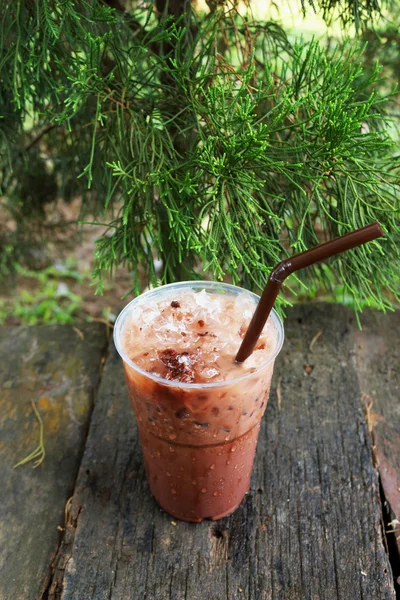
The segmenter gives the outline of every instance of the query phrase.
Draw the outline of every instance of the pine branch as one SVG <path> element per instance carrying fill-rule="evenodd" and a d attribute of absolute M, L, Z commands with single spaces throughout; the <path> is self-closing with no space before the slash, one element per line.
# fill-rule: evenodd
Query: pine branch
<path fill-rule="evenodd" d="M 272 267 L 282 258 L 377 219 L 382 222 L 387 238 L 297 276 L 305 286 L 323 281 L 327 287 L 339 281 L 361 307 L 369 302 L 386 310 L 399 296 L 399 161 L 390 134 L 392 125 L 387 115 L 393 95 L 382 80 L 379 67 L 364 69 L 364 52 L 353 41 L 329 50 L 315 42 L 290 42 L 277 23 L 258 23 L 219 3 L 206 19 L 192 11 L 175 21 L 170 15 L 158 18 L 152 8 L 133 7 L 129 14 L 102 2 L 66 3 L 62 11 L 55 0 L 35 4 L 21 1 L 19 12 L 6 0 L 0 30 L 2 53 L 0 142 L 4 155 L 0 164 L 7 176 L 7 200 L 11 212 L 33 201 L 30 180 L 34 157 L 45 174 L 44 158 L 33 152 L 20 154 L 29 118 L 46 129 L 46 149 L 64 197 L 82 196 L 82 214 L 109 220 L 109 231 L 98 242 L 93 275 L 100 291 L 105 277 L 123 264 L 132 271 L 132 287 L 140 289 L 139 266 L 152 284 L 177 278 L 226 277 L 258 291 L 265 283 Z M 161 258 L 163 262 L 159 280 L 153 259 Z M 130 25 L 141 23 L 140 36 Z"/>
<path fill-rule="evenodd" d="M 381 8 L 388 3 L 383 0 L 347 0 L 344 2 L 341 0 L 309 0 L 306 4 L 306 0 L 301 0 L 301 2 L 304 16 L 307 11 L 307 3 L 316 13 L 320 8 L 324 20 L 330 25 L 334 18 L 339 18 L 343 26 L 346 27 L 350 24 L 354 24 L 357 32 L 366 27 L 381 16 Z"/>

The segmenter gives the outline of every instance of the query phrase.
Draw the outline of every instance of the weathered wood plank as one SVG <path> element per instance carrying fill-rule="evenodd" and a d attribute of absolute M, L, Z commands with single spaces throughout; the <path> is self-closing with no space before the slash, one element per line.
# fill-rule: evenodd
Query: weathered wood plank
<path fill-rule="evenodd" d="M 374 441 L 373 451 L 379 471 L 385 498 L 390 508 L 392 525 L 388 528 L 394 532 L 390 534 L 396 543 L 400 554 L 400 345 L 399 341 L 400 331 L 400 312 L 388 314 L 384 319 L 371 310 L 362 315 L 362 331 L 354 331 L 352 336 L 353 350 L 353 359 L 360 383 L 360 387 Z M 400 560 L 396 573 L 396 577 L 400 575 Z"/>
<path fill-rule="evenodd" d="M 67 500 L 72 494 L 86 435 L 95 391 L 99 380 L 101 359 L 107 342 L 104 325 L 94 324 L 80 327 L 82 338 L 69 326 L 0 328 L 0 478 L 1 482 L 0 519 L 0 600 L 35 600 L 41 596 L 50 575 L 50 565 L 59 545 L 60 531 L 56 528 L 64 526 L 64 508 Z M 46 456 L 44 462 L 36 469 L 32 469 L 32 463 L 13 469 L 13 465 L 30 453 L 39 443 L 39 427 L 30 402 L 33 401 L 43 421 Z"/>
<path fill-rule="evenodd" d="M 114 350 L 110 351 L 93 417 L 74 496 L 71 514 L 49 595 L 50 599 L 175 600 L 278 600 L 384 600 L 395 599 L 391 572 L 382 537 L 377 473 L 373 467 L 370 440 L 360 400 L 361 391 L 352 356 L 352 336 L 356 326 L 349 311 L 337 306 L 315 306 L 294 308 L 286 322 L 287 338 L 281 355 L 277 360 L 274 384 L 259 443 L 251 489 L 242 505 L 232 516 L 215 523 L 188 524 L 174 520 L 159 509 L 148 492 L 134 418 L 131 414 L 121 364 Z M 319 331 L 323 331 L 311 352 L 308 345 Z"/>

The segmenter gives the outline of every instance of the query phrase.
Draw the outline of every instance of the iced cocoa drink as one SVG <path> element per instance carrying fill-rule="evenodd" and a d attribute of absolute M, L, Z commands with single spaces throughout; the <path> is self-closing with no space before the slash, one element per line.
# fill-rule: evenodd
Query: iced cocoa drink
<path fill-rule="evenodd" d="M 162 508 L 176 518 L 193 522 L 224 517 L 235 510 L 248 490 L 261 420 L 265 410 L 271 382 L 274 360 L 283 343 L 283 326 L 276 312 L 272 313 L 252 355 L 242 364 L 235 363 L 234 359 L 258 301 L 258 296 L 233 286 L 208 282 L 190 282 L 169 285 L 151 291 L 135 299 L 126 307 L 117 320 L 114 335 L 117 348 L 123 359 L 132 407 L 136 415 L 150 489 Z"/>

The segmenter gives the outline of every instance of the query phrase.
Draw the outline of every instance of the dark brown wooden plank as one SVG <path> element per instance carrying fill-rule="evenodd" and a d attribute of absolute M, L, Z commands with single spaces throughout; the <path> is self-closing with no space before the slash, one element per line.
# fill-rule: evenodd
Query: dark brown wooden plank
<path fill-rule="evenodd" d="M 0 519 L 0 600 L 35 600 L 41 596 L 50 575 L 50 564 L 57 550 L 61 534 L 57 527 L 64 526 L 64 508 L 67 500 L 72 494 L 86 435 L 95 391 L 99 380 L 101 359 L 107 343 L 104 325 L 94 324 L 80 327 L 80 333 L 69 326 L 0 328 L 0 478 L 1 482 Z M 33 401 L 43 421 L 46 457 L 37 469 L 32 469 L 32 463 L 13 469 L 13 465 L 30 453 L 39 443 L 39 427 L 30 401 Z"/>
<path fill-rule="evenodd" d="M 114 350 L 110 351 L 79 474 L 70 518 L 48 598 L 78 599 L 215 600 L 295 600 L 394 600 L 391 572 L 382 537 L 377 473 L 373 466 L 370 440 L 360 399 L 361 391 L 353 359 L 352 333 L 357 327 L 350 312 L 341 307 L 316 305 L 294 308 L 286 322 L 287 337 L 283 351 L 277 362 L 274 384 L 260 439 L 250 492 L 241 506 L 232 516 L 215 523 L 188 524 L 176 521 L 160 510 L 148 492 L 134 418 L 131 414 L 121 364 Z M 310 343 L 319 331 L 323 331 L 310 352 Z"/>
<path fill-rule="evenodd" d="M 389 539 L 396 543 L 400 554 L 400 345 L 399 341 L 400 331 L 400 312 L 389 314 L 383 319 L 373 311 L 369 311 L 362 315 L 362 331 L 354 331 L 352 336 L 353 350 L 353 359 L 360 383 L 360 387 L 374 441 L 373 451 L 379 471 L 385 499 L 390 511 L 390 524 L 387 531 L 391 531 Z M 400 563 L 396 575 L 400 575 Z"/>

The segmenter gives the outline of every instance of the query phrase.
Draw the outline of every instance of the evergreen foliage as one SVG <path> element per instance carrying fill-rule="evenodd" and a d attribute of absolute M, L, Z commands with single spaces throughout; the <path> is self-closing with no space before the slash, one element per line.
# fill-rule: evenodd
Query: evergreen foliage
<path fill-rule="evenodd" d="M 109 234 L 98 240 L 94 277 L 101 292 L 104 277 L 123 263 L 132 270 L 133 289 L 139 290 L 139 266 L 144 266 L 149 282 L 160 283 L 153 265 L 155 256 L 163 261 L 161 282 L 204 277 L 205 271 L 215 278 L 231 277 L 233 282 L 258 291 L 264 286 L 271 268 L 284 257 L 378 219 L 386 232 L 386 238 L 329 261 L 329 270 L 318 266 L 299 275 L 305 286 L 313 279 L 342 283 L 360 306 L 369 302 L 384 309 L 399 299 L 399 156 L 388 130 L 393 127 L 388 112 L 397 95 L 382 82 L 380 65 L 364 68 L 365 48 L 352 40 L 328 49 L 316 41 L 297 40 L 291 44 L 278 22 L 255 22 L 250 11 L 241 16 L 234 4 L 209 0 L 210 13 L 201 16 L 183 0 L 126 6 L 117 1 L 3 0 L 0 28 L 0 103 L 0 154 L 1 184 L 6 206 L 21 227 L 33 213 L 43 214 L 43 205 L 60 196 L 68 200 L 78 194 L 82 196 L 82 215 L 92 215 L 109 226 Z M 349 0 L 341 12 L 343 22 L 353 21 L 359 27 L 379 9 L 376 0 Z M 321 0 L 319 5 L 328 19 L 335 0 Z M 11 246 L 18 248 L 18 239 L 4 241 L 5 257 Z"/>

